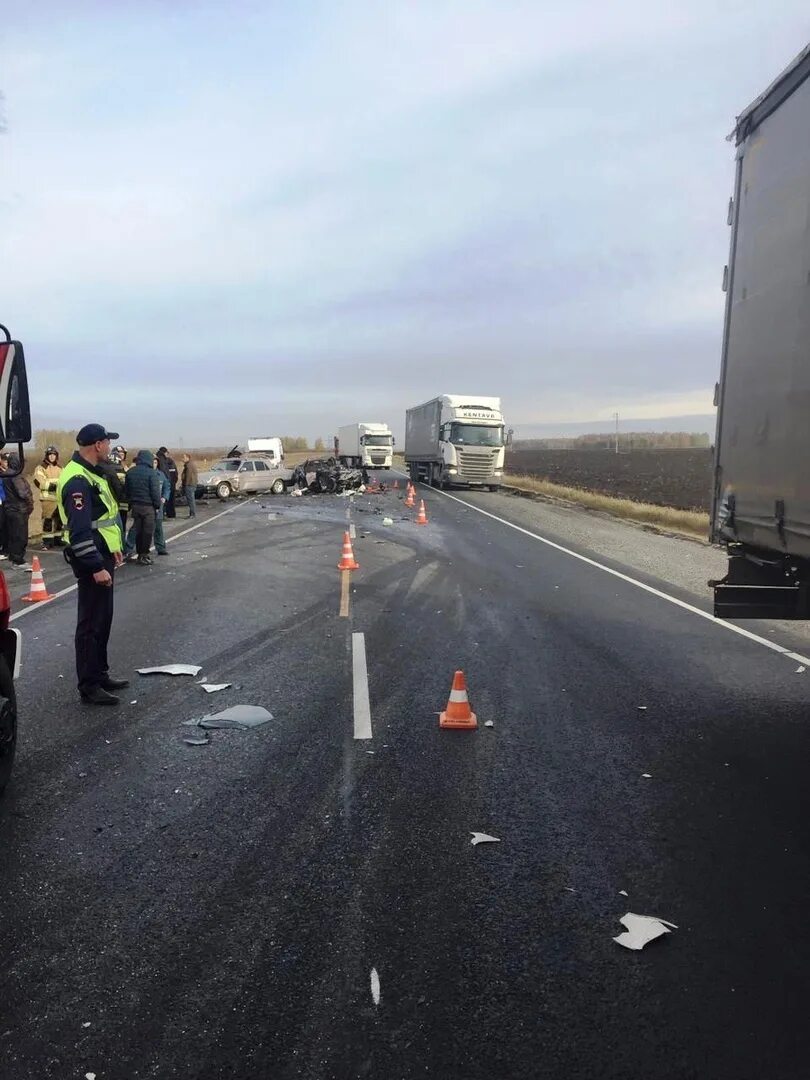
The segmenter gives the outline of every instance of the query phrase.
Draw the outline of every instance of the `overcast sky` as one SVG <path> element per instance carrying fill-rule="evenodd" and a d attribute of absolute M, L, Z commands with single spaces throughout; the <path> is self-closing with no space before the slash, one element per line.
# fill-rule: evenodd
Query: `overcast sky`
<path fill-rule="evenodd" d="M 7 131 L 0 138 L 0 317 L 26 345 L 35 427 L 75 427 L 96 418 L 120 431 L 125 441 L 207 445 L 277 432 L 327 437 L 353 419 L 386 420 L 401 433 L 405 408 L 445 391 L 501 395 L 511 424 L 710 412 L 722 329 L 721 275 L 728 244 L 726 208 L 733 177 L 732 121 L 810 39 L 808 0 L 613 0 L 491 0 L 347 0 L 210 3 L 148 0 L 7 3 L 0 32 L 0 78 Z"/>

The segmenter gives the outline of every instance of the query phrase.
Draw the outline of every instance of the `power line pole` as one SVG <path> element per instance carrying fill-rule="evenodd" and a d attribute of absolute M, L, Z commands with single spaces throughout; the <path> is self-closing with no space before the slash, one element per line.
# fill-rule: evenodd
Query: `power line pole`
<path fill-rule="evenodd" d="M 617 411 L 614 415 L 615 419 L 615 452 L 618 456 L 619 452 L 619 414 Z"/>

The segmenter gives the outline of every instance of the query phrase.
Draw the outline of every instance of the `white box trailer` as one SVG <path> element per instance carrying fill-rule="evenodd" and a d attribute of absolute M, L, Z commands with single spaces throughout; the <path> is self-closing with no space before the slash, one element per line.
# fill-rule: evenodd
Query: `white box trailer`
<path fill-rule="evenodd" d="M 338 435 L 337 455 L 341 464 L 350 467 L 359 468 L 390 469 L 393 461 L 393 435 L 387 423 L 360 422 L 339 427 Z"/>
<path fill-rule="evenodd" d="M 279 465 L 284 459 L 284 453 L 281 437 L 253 437 L 248 439 L 247 445 L 249 453 L 261 453 L 271 458 Z"/>
<path fill-rule="evenodd" d="M 502 481 L 505 449 L 504 424 L 500 398 L 447 393 L 406 411 L 405 460 L 413 483 L 422 482 L 441 487 L 453 485 L 478 486 L 498 490 Z"/>

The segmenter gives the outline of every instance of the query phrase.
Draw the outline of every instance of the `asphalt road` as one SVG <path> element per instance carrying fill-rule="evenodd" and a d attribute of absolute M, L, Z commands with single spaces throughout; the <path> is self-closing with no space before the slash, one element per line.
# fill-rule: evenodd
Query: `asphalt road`
<path fill-rule="evenodd" d="M 244 503 L 171 542 L 171 557 L 118 572 L 112 651 L 115 672 L 133 678 L 119 710 L 83 708 L 73 685 L 74 592 L 19 617 L 24 645 L 18 768 L 0 807 L 2 965 L 0 969 L 0 1072 L 5 1080 L 286 1078 L 486 1080 L 505 1078 L 789 1078 L 806 1076 L 810 1054 L 807 907 L 810 884 L 807 679 L 794 660 L 476 510 L 477 506 L 510 521 L 515 499 L 424 491 L 431 523 L 420 529 L 395 494 L 357 498 L 349 615 L 341 617 L 338 562 L 349 499 L 276 497 Z M 188 747 L 183 721 L 237 703 L 264 705 L 275 720 L 252 731 L 213 731 L 210 746 Z M 464 669 L 480 727 L 475 733 L 440 731 L 437 725 L 456 668 Z M 679 928 L 635 953 L 613 943 L 625 912 L 662 916 Z M 137 676 L 135 668 L 170 662 L 198 663 L 207 679 L 235 686 L 208 696 L 191 677 Z M 352 659 L 355 634 L 364 634 L 372 738 L 362 740 L 363 671 Z M 628 573 L 643 584 L 695 603 L 658 579 Z M 471 846 L 473 830 L 495 835 L 501 843 Z M 51 560 L 50 591 L 70 584 Z"/>

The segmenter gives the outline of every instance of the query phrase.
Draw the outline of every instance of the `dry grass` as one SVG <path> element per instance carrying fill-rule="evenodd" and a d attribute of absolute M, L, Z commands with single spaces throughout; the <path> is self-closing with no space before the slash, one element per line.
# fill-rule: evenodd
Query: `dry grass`
<path fill-rule="evenodd" d="M 681 533 L 706 540 L 709 532 L 709 518 L 707 514 L 621 499 L 595 492 L 558 485 L 545 480 L 520 475 L 505 475 L 504 480 L 509 486 L 553 499 L 561 500 L 604 512 L 616 517 L 657 527 L 667 531 Z"/>

